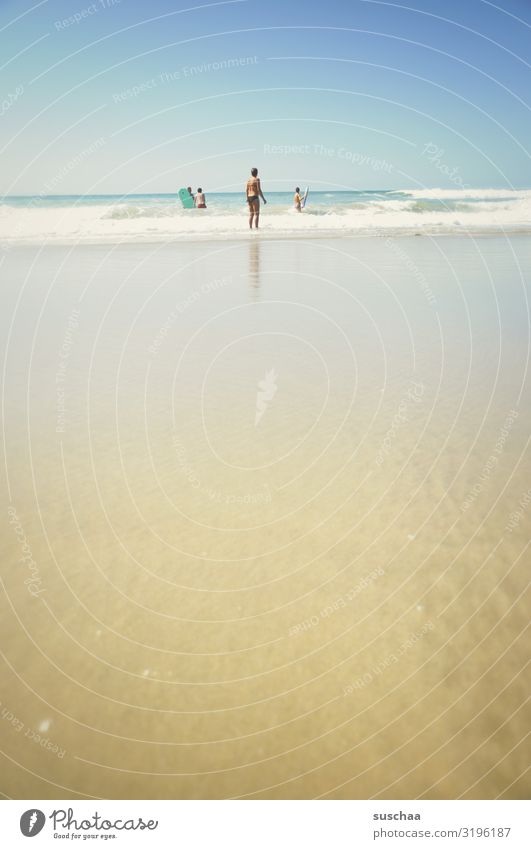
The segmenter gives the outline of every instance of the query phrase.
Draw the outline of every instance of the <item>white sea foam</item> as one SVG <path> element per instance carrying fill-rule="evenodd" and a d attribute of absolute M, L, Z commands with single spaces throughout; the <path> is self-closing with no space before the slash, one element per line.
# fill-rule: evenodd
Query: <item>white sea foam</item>
<path fill-rule="evenodd" d="M 435 188 L 431 189 L 419 189 L 403 190 L 399 193 L 410 195 L 419 198 L 425 198 L 440 199 L 444 200 L 465 198 L 470 199 L 487 199 L 512 198 L 525 197 L 531 195 L 531 190 L 523 189 L 486 189 Z"/>
<path fill-rule="evenodd" d="M 297 213 L 283 196 L 274 198 L 262 211 L 260 227 L 265 237 L 332 235 L 348 236 L 378 232 L 426 233 L 491 232 L 531 232 L 531 190 L 472 190 L 431 189 L 373 193 L 314 193 L 313 200 L 301 214 Z M 5 202 L 0 205 L 0 243 L 5 248 L 15 243 L 130 242 L 150 242 L 185 239 L 233 239 L 248 235 L 246 206 L 238 196 L 212 196 L 207 210 L 185 210 L 173 200 L 127 199 L 64 199 L 23 203 Z"/>

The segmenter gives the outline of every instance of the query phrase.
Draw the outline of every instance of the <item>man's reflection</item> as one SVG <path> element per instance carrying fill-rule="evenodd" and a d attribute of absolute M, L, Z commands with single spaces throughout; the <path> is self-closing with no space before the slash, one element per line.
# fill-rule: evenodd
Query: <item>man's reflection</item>
<path fill-rule="evenodd" d="M 260 241 L 257 239 L 253 239 L 249 245 L 249 279 L 251 287 L 254 291 L 255 297 L 258 293 L 257 291 L 260 287 Z"/>

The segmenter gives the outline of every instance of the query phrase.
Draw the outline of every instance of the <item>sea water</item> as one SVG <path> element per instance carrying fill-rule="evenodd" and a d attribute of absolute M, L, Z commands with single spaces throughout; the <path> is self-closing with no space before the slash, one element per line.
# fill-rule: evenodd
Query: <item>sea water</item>
<path fill-rule="evenodd" d="M 531 228 L 531 189 L 451 189 L 335 191 L 311 191 L 302 215 L 293 208 L 293 192 L 266 192 L 267 206 L 262 205 L 261 228 L 263 235 L 275 238 L 292 235 L 303 237 L 368 234 L 378 232 L 426 233 L 487 232 L 529 232 Z M 159 241 L 182 239 L 228 239 L 246 232 L 248 211 L 243 193 L 210 193 L 206 190 L 207 210 L 185 210 L 175 194 L 55 196 L 7 197 L 0 200 L 0 242 L 5 246 L 22 241 L 70 242 Z"/>

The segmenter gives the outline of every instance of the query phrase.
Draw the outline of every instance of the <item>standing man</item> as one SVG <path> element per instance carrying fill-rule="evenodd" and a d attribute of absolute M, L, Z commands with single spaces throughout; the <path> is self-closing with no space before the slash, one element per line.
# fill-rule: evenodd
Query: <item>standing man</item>
<path fill-rule="evenodd" d="M 255 221 L 255 228 L 258 228 L 259 224 L 260 206 L 260 197 L 263 201 L 265 205 L 267 202 L 262 192 L 257 168 L 251 168 L 251 175 L 246 184 L 246 197 L 249 207 L 249 226 L 252 230 L 253 222 L 253 217 Z"/>
<path fill-rule="evenodd" d="M 205 196 L 203 193 L 202 188 L 199 187 L 197 190 L 197 193 L 195 197 L 195 204 L 196 208 L 201 209 L 206 209 L 206 203 Z"/>

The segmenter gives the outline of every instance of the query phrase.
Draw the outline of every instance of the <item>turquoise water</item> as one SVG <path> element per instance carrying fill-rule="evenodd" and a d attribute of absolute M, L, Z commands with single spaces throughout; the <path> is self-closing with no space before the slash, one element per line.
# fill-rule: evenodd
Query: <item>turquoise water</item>
<path fill-rule="evenodd" d="M 266 236 L 312 238 L 325 235 L 352 236 L 367 233 L 420 233 L 529 232 L 531 217 L 531 190 L 487 189 L 377 189 L 354 191 L 315 191 L 311 189 L 302 216 L 294 210 L 293 192 L 270 192 L 265 185 L 266 204 L 261 207 L 260 229 Z M 0 245 L 16 242 L 81 241 L 138 240 L 148 241 L 199 238 L 231 239 L 248 229 L 246 200 L 243 192 L 209 192 L 205 185 L 207 209 L 184 209 L 176 193 L 22 196 L 0 199 Z"/>
<path fill-rule="evenodd" d="M 318 209 L 332 210 L 338 207 L 351 208 L 364 208 L 373 204 L 409 203 L 414 202 L 418 211 L 448 211 L 462 209 L 463 205 L 484 203 L 507 204 L 519 197 L 512 190 L 466 190 L 456 189 L 452 195 L 451 190 L 425 190 L 413 191 L 381 189 L 355 191 L 309 191 L 308 206 Z M 140 205 L 147 207 L 164 209 L 174 202 L 180 206 L 177 191 L 172 193 L 77 195 L 43 195 L 9 196 L 0 199 L 0 205 L 19 208 L 65 208 L 73 206 L 117 206 Z M 205 189 L 209 206 L 224 211 L 234 211 L 246 201 L 243 192 L 209 192 Z M 284 208 L 293 204 L 293 192 L 264 192 L 269 206 Z M 307 187 L 301 187 L 302 193 Z"/>

